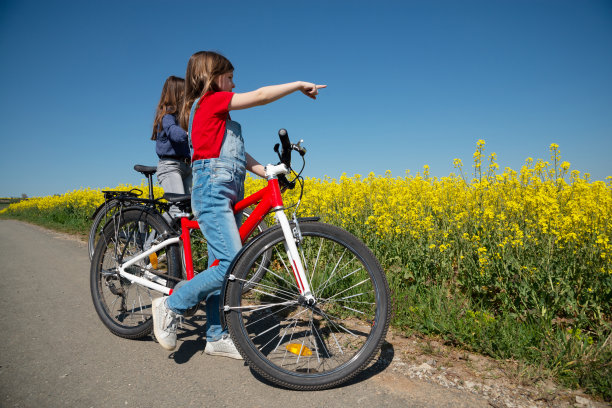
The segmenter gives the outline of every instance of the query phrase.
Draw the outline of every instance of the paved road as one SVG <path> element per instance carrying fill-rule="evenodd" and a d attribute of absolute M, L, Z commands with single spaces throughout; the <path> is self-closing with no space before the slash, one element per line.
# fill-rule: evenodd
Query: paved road
<path fill-rule="evenodd" d="M 259 378 L 242 362 L 203 354 L 205 343 L 203 339 L 204 316 L 199 314 L 187 322 L 179 337 L 179 349 L 173 353 L 166 352 L 152 340 L 132 341 L 115 337 L 100 322 L 92 306 L 89 290 L 89 264 L 85 244 L 77 240 L 27 224 L 9 220 L 0 221 L 0 407 L 153 407 L 165 406 L 188 407 L 352 407 L 487 407 L 488 403 L 474 395 L 396 376 L 381 361 L 349 384 L 335 389 L 317 392 L 297 392 L 280 389 Z M 393 353 L 392 346 L 387 345 L 388 353 Z"/>

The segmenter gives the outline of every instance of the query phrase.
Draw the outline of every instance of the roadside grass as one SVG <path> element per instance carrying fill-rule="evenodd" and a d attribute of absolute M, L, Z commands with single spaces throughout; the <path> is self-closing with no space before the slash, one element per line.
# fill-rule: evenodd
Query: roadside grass
<path fill-rule="evenodd" d="M 38 225 L 47 228 L 67 233 L 76 234 L 83 237 L 87 236 L 91 225 L 90 215 L 76 214 L 72 211 L 68 210 L 60 211 L 43 212 L 32 210 L 26 210 L 16 213 L 0 213 L 0 219 L 14 219 Z"/>
<path fill-rule="evenodd" d="M 535 314 L 523 317 L 512 314 L 494 314 L 481 303 L 474 302 L 456 289 L 452 282 L 437 284 L 412 285 L 404 288 L 393 277 L 400 274 L 390 274 L 394 309 L 392 325 L 408 336 L 417 333 L 437 337 L 449 345 L 480 353 L 501 360 L 513 360 L 528 363 L 528 368 L 520 373 L 524 381 L 535 381 L 551 378 L 570 388 L 582 388 L 588 393 L 601 397 L 610 402 L 612 382 L 612 348 L 610 344 L 610 325 L 605 326 L 595 333 L 586 333 L 568 324 Z"/>

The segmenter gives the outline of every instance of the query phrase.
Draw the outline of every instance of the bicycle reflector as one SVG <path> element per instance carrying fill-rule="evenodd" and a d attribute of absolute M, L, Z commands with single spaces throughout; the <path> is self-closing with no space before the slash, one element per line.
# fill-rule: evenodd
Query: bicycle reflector
<path fill-rule="evenodd" d="M 158 267 L 158 261 L 157 254 L 155 253 L 153 253 L 149 255 L 149 259 L 152 267 L 153 269 L 157 269 Z"/>
<path fill-rule="evenodd" d="M 286 346 L 287 350 L 292 353 L 297 355 L 304 356 L 311 356 L 312 354 L 311 350 L 307 347 L 301 344 L 291 343 Z"/>

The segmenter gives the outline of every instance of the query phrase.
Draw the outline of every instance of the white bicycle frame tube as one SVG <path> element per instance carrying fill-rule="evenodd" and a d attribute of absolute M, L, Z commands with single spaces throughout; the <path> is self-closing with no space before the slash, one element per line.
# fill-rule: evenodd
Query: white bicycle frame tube
<path fill-rule="evenodd" d="M 293 274 L 300 293 L 308 303 L 314 303 L 315 299 L 311 291 L 310 287 L 296 244 L 287 216 L 281 208 L 277 208 L 275 214 L 277 221 L 281 227 L 285 238 L 286 246 L 288 252 L 288 256 Z M 284 163 L 276 165 L 268 164 L 265 168 L 267 179 L 277 178 L 279 174 L 288 174 L 291 172 Z"/>
<path fill-rule="evenodd" d="M 304 296 L 307 302 L 312 303 L 315 301 L 314 297 L 311 291 L 310 287 L 296 244 L 287 216 L 282 210 L 277 210 L 275 214 L 277 220 L 282 229 L 285 239 L 287 253 L 296 282 L 301 295 Z"/>
<path fill-rule="evenodd" d="M 133 282 L 165 294 L 169 296 L 171 289 L 167 287 L 138 276 L 132 274 L 126 271 L 126 269 L 153 253 L 158 251 L 166 246 L 178 243 L 180 241 L 180 237 L 173 237 L 175 238 L 170 238 L 152 247 L 148 250 L 129 260 L 118 267 L 120 276 L 125 278 Z"/>

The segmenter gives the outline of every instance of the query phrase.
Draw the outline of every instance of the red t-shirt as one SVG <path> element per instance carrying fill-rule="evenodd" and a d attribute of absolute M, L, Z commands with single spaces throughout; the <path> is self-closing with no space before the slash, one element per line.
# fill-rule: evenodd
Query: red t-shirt
<path fill-rule="evenodd" d="M 193 148 L 193 161 L 198 160 L 214 158 L 218 158 L 220 153 L 222 143 L 226 128 L 226 121 L 229 116 L 228 106 L 234 94 L 233 92 L 207 92 L 200 101 L 199 108 L 196 108 L 192 125 L 192 134 L 191 136 Z"/>

